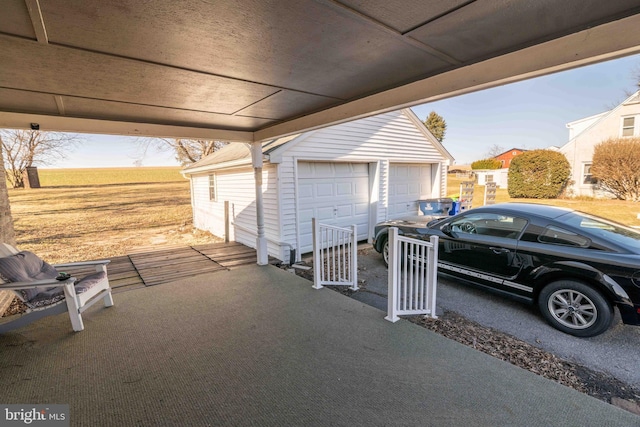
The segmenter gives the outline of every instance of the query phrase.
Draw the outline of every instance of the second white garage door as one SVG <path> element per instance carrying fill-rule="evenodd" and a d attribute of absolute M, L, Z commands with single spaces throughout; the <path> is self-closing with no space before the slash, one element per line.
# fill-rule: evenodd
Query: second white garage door
<path fill-rule="evenodd" d="M 428 199 L 434 197 L 431 196 L 433 187 L 431 165 L 427 164 L 395 164 L 391 163 L 389 169 L 388 218 L 391 219 L 409 215 L 418 215 L 419 207 L 417 201 L 421 199 Z"/>
<path fill-rule="evenodd" d="M 300 241 L 300 253 L 312 252 L 312 236 L 311 221 L 314 217 L 322 223 L 341 227 L 348 227 L 355 223 L 358 227 L 358 240 L 368 239 L 369 217 L 369 184 L 368 163 L 342 163 L 298 162 L 298 221 Z"/>

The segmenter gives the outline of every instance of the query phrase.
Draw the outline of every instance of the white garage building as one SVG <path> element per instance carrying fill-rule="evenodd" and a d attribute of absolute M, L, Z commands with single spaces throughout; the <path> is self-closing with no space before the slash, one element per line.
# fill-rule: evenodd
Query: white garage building
<path fill-rule="evenodd" d="M 293 262 L 312 249 L 311 218 L 315 218 L 324 223 L 346 227 L 357 224 L 359 241 L 372 238 L 373 226 L 380 221 L 401 216 L 418 214 L 418 200 L 443 197 L 446 192 L 447 166 L 454 160 L 410 109 L 405 109 L 265 142 L 262 147 L 264 161 L 263 174 L 264 223 L 269 255 L 286 262 Z M 233 143 L 183 170 L 183 174 L 190 179 L 194 226 L 222 237 L 228 232 L 227 239 L 256 247 L 255 183 L 250 144 Z"/>

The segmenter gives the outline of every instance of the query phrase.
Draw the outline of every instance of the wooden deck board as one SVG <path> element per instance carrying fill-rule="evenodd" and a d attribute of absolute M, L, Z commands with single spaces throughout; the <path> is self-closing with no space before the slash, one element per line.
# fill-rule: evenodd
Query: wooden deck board
<path fill-rule="evenodd" d="M 188 277 L 230 269 L 238 266 L 257 262 L 256 250 L 235 242 L 228 243 L 218 243 L 190 246 L 182 246 L 176 245 L 159 248 L 151 247 L 136 248 L 126 255 L 111 258 L 107 267 L 110 283 L 114 293 L 143 288 L 173 281 Z M 63 270 L 75 276 L 80 278 L 95 271 L 94 267 L 77 267 Z"/>

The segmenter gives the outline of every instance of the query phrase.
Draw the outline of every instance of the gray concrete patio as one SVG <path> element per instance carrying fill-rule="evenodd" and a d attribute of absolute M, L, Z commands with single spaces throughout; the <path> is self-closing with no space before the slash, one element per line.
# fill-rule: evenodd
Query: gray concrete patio
<path fill-rule="evenodd" d="M 47 318 L 0 337 L 0 376 L 3 386 L 1 403 L 68 403 L 71 410 L 71 426 L 271 425 L 275 426 L 380 425 L 577 426 L 640 426 L 640 417 L 454 342 L 403 320 L 393 324 L 383 320 L 384 312 L 327 289 L 313 290 L 310 282 L 272 266 L 249 265 L 230 271 L 222 271 L 116 294 L 114 308 L 93 307 L 84 314 L 85 332 L 72 333 L 67 314 Z"/>

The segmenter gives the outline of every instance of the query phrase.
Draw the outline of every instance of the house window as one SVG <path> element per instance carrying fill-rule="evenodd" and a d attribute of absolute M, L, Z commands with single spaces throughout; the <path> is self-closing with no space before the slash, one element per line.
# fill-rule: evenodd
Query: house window
<path fill-rule="evenodd" d="M 217 201 L 216 182 L 216 175 L 214 174 L 210 174 L 209 177 L 209 195 L 210 201 Z"/>
<path fill-rule="evenodd" d="M 597 179 L 594 178 L 591 171 L 592 165 L 591 163 L 587 163 L 583 165 L 583 184 L 587 184 L 592 185 L 597 183 Z"/>
<path fill-rule="evenodd" d="M 629 136 L 633 136 L 634 134 L 635 121 L 635 117 L 625 117 L 623 118 L 622 129 L 622 136 L 624 137 Z"/>

